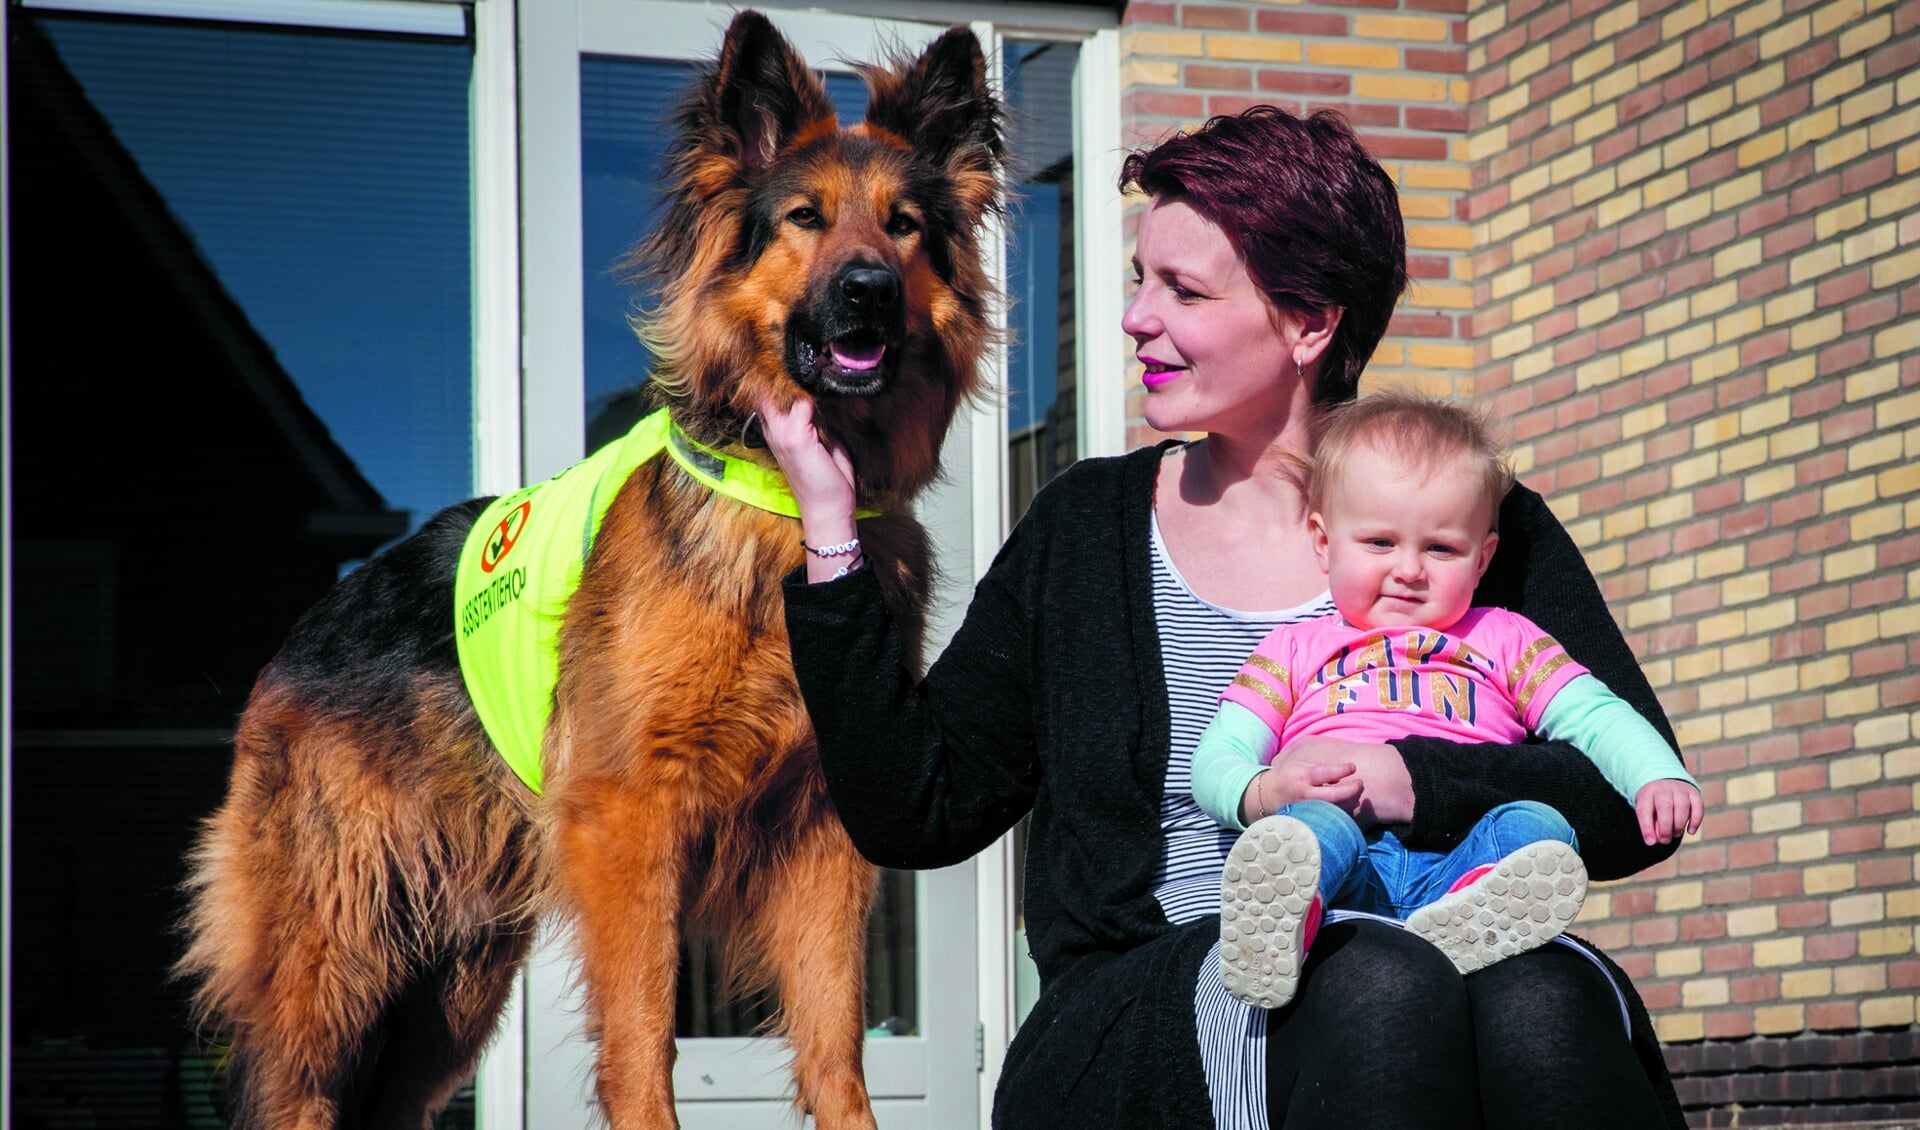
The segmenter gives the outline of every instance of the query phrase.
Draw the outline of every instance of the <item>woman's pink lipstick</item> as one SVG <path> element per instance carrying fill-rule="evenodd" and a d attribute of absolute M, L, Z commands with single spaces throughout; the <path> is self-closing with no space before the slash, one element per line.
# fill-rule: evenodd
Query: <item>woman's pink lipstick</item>
<path fill-rule="evenodd" d="M 1139 359 L 1145 367 L 1142 377 L 1142 384 L 1148 388 L 1155 388 L 1170 382 L 1183 373 L 1185 369 L 1168 366 L 1151 358 L 1140 357 Z"/>

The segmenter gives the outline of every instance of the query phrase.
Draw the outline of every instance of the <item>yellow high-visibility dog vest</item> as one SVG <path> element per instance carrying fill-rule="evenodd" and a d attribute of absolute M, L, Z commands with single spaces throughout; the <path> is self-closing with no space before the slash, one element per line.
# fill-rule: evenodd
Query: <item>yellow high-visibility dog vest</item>
<path fill-rule="evenodd" d="M 780 472 L 708 449 L 685 435 L 662 408 L 644 418 L 623 438 L 552 478 L 496 499 L 475 519 L 460 555 L 455 576 L 455 636 L 463 679 L 487 734 L 516 775 L 538 794 L 542 783 L 541 747 L 557 684 L 559 627 L 607 508 L 631 472 L 664 450 L 684 470 L 711 489 L 764 510 L 798 518 L 798 508 Z"/>

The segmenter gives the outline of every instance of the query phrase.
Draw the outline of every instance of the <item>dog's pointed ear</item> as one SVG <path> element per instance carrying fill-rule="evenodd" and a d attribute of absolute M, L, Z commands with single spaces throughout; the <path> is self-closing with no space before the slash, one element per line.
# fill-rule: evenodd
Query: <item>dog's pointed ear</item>
<path fill-rule="evenodd" d="M 869 124 L 893 132 L 952 174 L 994 174 L 1004 157 L 1001 107 L 988 86 L 985 60 L 977 38 L 967 28 L 953 28 L 939 36 L 910 66 L 892 73 L 867 71 L 870 93 L 866 119 Z"/>
<path fill-rule="evenodd" d="M 766 17 L 749 9 L 736 14 L 726 33 L 707 102 L 716 124 L 738 138 L 737 158 L 745 172 L 765 168 L 786 143 L 803 130 L 836 120 L 835 110 L 819 78 Z"/>

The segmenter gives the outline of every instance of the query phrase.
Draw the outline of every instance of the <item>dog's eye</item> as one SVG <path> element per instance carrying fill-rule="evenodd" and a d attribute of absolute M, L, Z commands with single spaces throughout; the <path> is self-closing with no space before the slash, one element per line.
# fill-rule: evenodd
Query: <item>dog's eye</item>
<path fill-rule="evenodd" d="M 817 229 L 823 226 L 823 219 L 818 209 L 808 206 L 804 206 L 793 209 L 788 213 L 787 220 L 795 225 L 804 229 Z"/>
<path fill-rule="evenodd" d="M 896 213 L 887 221 L 886 230 L 888 234 L 897 237 L 911 234 L 919 230 L 919 226 L 912 216 L 902 213 Z"/>

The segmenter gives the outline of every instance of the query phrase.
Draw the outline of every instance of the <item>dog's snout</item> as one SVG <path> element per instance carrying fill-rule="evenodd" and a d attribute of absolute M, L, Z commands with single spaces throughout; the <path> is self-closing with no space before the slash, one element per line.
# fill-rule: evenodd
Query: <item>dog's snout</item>
<path fill-rule="evenodd" d="M 882 267 L 849 267 L 839 276 L 838 285 L 842 297 L 855 308 L 870 311 L 883 311 L 896 302 L 900 294 L 900 279 L 892 270 Z"/>

